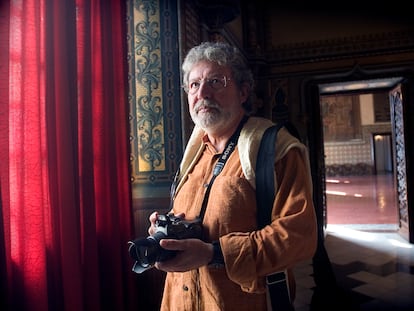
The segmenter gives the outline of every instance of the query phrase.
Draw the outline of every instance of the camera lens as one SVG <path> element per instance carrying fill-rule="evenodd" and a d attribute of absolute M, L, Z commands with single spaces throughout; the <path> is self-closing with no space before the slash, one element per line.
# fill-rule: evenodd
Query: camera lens
<path fill-rule="evenodd" d="M 149 238 L 137 240 L 131 242 L 129 250 L 131 257 L 138 262 L 141 266 L 146 267 L 152 265 L 156 262 L 160 246 L 159 247 L 157 242 L 149 237 Z"/>

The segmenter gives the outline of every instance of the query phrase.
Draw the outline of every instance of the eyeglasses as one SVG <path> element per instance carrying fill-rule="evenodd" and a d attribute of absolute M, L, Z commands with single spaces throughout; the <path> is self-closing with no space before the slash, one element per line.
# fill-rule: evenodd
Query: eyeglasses
<path fill-rule="evenodd" d="M 186 92 L 192 95 L 196 93 L 200 88 L 202 83 L 206 83 L 209 87 L 215 90 L 219 90 L 225 88 L 226 88 L 227 84 L 231 79 L 225 76 L 221 76 L 219 77 L 215 77 L 197 80 L 193 80 L 188 83 L 188 85 L 184 85 L 183 87 Z"/>

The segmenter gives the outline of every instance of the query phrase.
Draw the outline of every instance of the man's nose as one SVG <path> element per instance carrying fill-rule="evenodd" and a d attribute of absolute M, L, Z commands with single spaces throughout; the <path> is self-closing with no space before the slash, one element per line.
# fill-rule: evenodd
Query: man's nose
<path fill-rule="evenodd" d="M 211 86 L 210 85 L 207 81 L 201 81 L 200 84 L 200 86 L 197 92 L 198 96 L 201 98 L 210 98 L 213 91 Z"/>

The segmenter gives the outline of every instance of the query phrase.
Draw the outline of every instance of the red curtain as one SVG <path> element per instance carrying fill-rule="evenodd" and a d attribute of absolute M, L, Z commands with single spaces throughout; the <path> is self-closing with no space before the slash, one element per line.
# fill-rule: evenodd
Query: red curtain
<path fill-rule="evenodd" d="M 127 249 L 127 242 L 133 235 L 129 164 L 129 142 L 127 89 L 125 0 L 19 0 L 0 2 L 0 187 L 1 194 L 0 225 L 1 232 L 0 257 L 1 310 L 75 310 L 135 310 L 135 279 Z"/>

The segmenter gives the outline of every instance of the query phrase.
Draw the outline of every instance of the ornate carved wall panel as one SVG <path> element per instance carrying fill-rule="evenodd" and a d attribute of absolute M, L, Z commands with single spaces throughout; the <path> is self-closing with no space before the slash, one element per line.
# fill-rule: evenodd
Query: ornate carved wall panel
<path fill-rule="evenodd" d="M 179 68 L 177 2 L 172 0 L 129 0 L 128 5 L 128 47 L 130 122 L 131 159 L 131 180 L 133 187 L 133 197 L 163 197 L 168 196 L 168 190 L 182 153 L 181 128 L 180 74 Z"/>
<path fill-rule="evenodd" d="M 397 194 L 397 201 L 399 209 L 401 226 L 404 228 L 408 228 L 409 219 L 408 218 L 408 204 L 407 195 L 408 191 L 407 186 L 407 171 L 406 162 L 405 141 L 406 139 L 404 135 L 404 114 L 401 90 L 398 88 L 390 95 L 390 99 L 394 123 L 394 136 L 396 152 L 395 166 L 396 170 Z"/>

